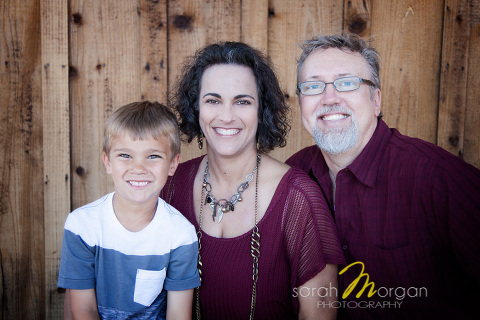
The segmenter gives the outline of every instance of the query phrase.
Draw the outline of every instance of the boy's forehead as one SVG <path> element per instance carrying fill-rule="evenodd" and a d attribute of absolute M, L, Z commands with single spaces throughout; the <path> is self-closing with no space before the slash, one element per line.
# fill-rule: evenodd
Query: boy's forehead
<path fill-rule="evenodd" d="M 112 145 L 120 143 L 132 143 L 136 142 L 153 143 L 157 145 L 160 144 L 165 144 L 170 148 L 170 141 L 167 135 L 165 134 L 154 135 L 153 133 L 144 133 L 140 134 L 132 131 L 125 131 L 112 137 L 111 144 Z"/>
<path fill-rule="evenodd" d="M 129 138 L 134 141 L 141 140 L 151 140 L 149 139 L 157 140 L 166 135 L 162 134 L 159 134 L 147 131 L 142 131 L 128 130 L 128 129 L 121 132 L 119 132 L 112 137 L 112 141 L 116 139 L 120 139 L 128 137 Z"/>

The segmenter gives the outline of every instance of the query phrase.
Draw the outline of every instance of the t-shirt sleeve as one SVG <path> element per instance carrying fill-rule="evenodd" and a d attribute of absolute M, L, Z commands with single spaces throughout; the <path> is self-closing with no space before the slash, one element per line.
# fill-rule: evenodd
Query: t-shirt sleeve
<path fill-rule="evenodd" d="M 302 172 L 297 174 L 291 186 L 285 207 L 284 216 L 287 217 L 285 229 L 285 235 L 289 257 L 291 262 L 292 268 L 296 275 L 296 280 L 292 285 L 297 286 L 301 286 L 320 272 L 325 268 L 326 264 L 345 264 L 345 260 L 340 245 L 335 225 L 325 200 L 320 189 L 305 173 Z"/>
<path fill-rule="evenodd" d="M 95 272 L 94 268 L 95 258 L 95 247 L 90 246 L 83 240 L 81 235 L 73 232 L 69 230 L 68 226 L 75 222 L 75 218 L 70 214 L 67 219 L 65 226 L 62 245 L 61 259 L 60 264 L 58 280 L 58 287 L 73 289 L 88 289 L 95 288 Z"/>
<path fill-rule="evenodd" d="M 177 224 L 175 232 L 173 234 L 179 236 L 179 240 L 175 241 L 175 248 L 172 249 L 170 253 L 170 259 L 167 271 L 167 276 L 164 285 L 165 290 L 170 290 L 174 291 L 185 290 L 200 286 L 200 279 L 197 267 L 198 255 L 198 243 L 196 233 L 194 227 L 185 220 L 185 223 Z"/>

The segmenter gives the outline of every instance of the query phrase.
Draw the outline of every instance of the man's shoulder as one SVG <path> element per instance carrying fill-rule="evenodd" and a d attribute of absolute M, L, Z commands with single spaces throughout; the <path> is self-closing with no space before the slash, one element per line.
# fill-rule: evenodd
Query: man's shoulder
<path fill-rule="evenodd" d="M 322 156 L 320 149 L 315 145 L 312 145 L 301 150 L 292 155 L 292 156 L 285 161 L 285 163 L 291 166 L 303 168 L 306 166 L 311 164 L 312 160 Z"/>
<path fill-rule="evenodd" d="M 391 148 L 393 148 L 399 152 L 414 158 L 421 159 L 427 162 L 440 164 L 452 161 L 463 161 L 460 157 L 456 156 L 439 146 L 435 144 L 422 139 L 401 134 L 398 130 L 392 128 L 392 136 L 389 142 Z"/>

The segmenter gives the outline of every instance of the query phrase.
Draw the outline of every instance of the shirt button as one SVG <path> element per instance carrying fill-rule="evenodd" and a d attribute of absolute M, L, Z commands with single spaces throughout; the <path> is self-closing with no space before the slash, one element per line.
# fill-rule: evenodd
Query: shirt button
<path fill-rule="evenodd" d="M 349 249 L 348 248 L 348 246 L 347 245 L 343 245 L 342 249 L 345 250 Z"/>

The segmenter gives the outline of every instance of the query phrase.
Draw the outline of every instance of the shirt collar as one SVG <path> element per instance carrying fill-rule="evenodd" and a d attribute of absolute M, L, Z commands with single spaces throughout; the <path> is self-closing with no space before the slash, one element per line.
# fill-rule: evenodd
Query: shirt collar
<path fill-rule="evenodd" d="M 355 176 L 359 181 L 368 186 L 373 187 L 376 181 L 381 161 L 383 156 L 386 151 L 387 145 L 392 133 L 390 129 L 382 119 L 379 119 L 377 126 L 370 140 L 362 151 L 352 163 L 347 167 Z"/>

